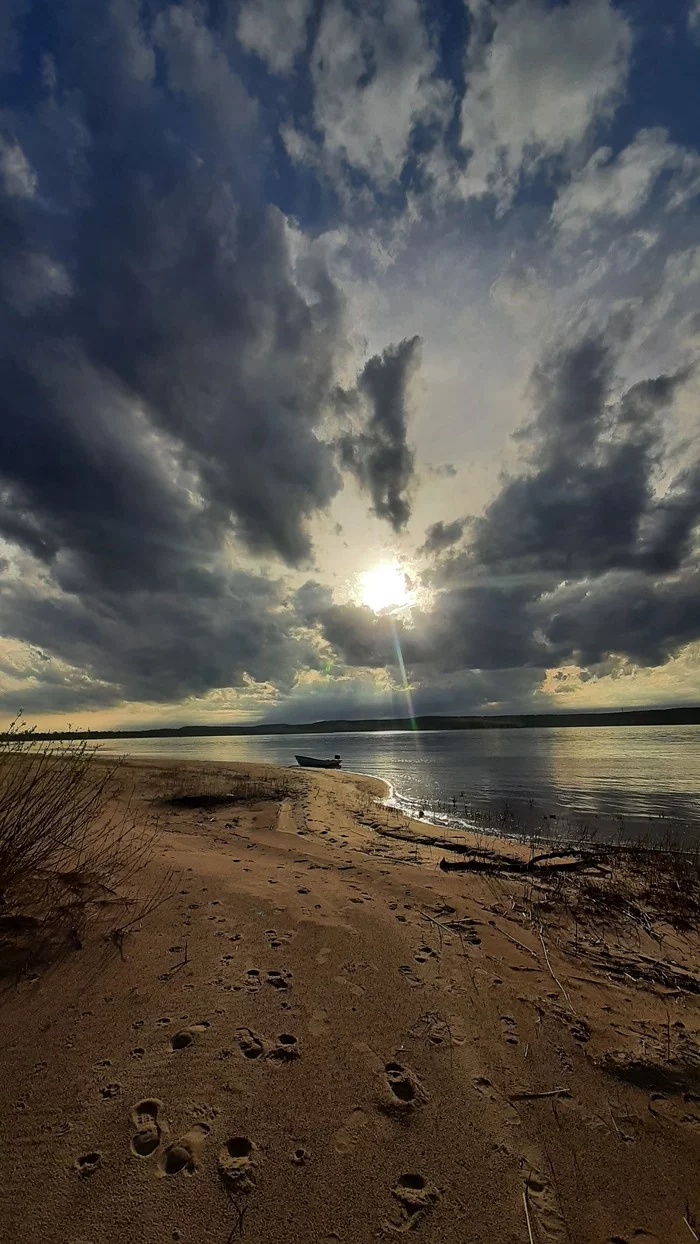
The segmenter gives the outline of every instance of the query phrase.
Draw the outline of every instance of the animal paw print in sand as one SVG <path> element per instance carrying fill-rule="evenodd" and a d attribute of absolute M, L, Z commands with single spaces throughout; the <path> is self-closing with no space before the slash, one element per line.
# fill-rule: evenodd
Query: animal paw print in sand
<path fill-rule="evenodd" d="M 408 1173 L 401 1176 L 392 1190 L 392 1195 L 398 1203 L 399 1209 L 398 1219 L 389 1219 L 384 1225 L 386 1230 L 395 1233 L 403 1233 L 417 1229 L 440 1198 L 439 1190 L 419 1173 Z"/>
<path fill-rule="evenodd" d="M 418 1076 L 409 1068 L 399 1062 L 388 1062 L 384 1067 L 381 1101 L 382 1108 L 389 1113 L 408 1113 L 417 1109 L 424 1105 L 428 1099 L 428 1095 Z"/>
<path fill-rule="evenodd" d="M 257 1148 L 249 1138 L 244 1136 L 230 1137 L 221 1148 L 218 1157 L 218 1169 L 219 1175 L 228 1190 L 234 1193 L 243 1193 L 251 1191 L 255 1185 L 259 1163 L 259 1154 Z"/>
<path fill-rule="evenodd" d="M 197 1035 L 206 1031 L 210 1026 L 208 1021 L 201 1021 L 177 1032 L 170 1038 L 170 1044 L 173 1051 L 178 1051 L 189 1047 L 195 1042 Z"/>
<path fill-rule="evenodd" d="M 408 984 L 413 987 L 419 987 L 423 985 L 423 981 L 419 978 L 409 965 L 403 965 L 399 967 L 399 971 Z"/>
<path fill-rule="evenodd" d="M 425 963 L 438 957 L 436 952 L 433 948 L 426 944 L 419 946 L 413 956 L 415 961 L 419 963 Z"/>
<path fill-rule="evenodd" d="M 157 1172 L 160 1176 L 170 1176 L 182 1173 L 189 1176 L 193 1175 L 199 1167 L 203 1145 L 211 1129 L 204 1123 L 197 1123 L 178 1140 L 170 1144 L 163 1150 L 158 1159 Z"/>
<path fill-rule="evenodd" d="M 517 1024 L 515 1018 L 509 1015 L 504 1015 L 500 1017 L 500 1021 L 503 1037 L 506 1043 L 515 1046 L 519 1045 L 519 1038 L 517 1034 Z"/>
<path fill-rule="evenodd" d="M 137 1130 L 131 1140 L 131 1151 L 134 1156 L 145 1158 L 152 1156 L 161 1144 L 162 1129 L 158 1121 L 159 1113 L 162 1109 L 162 1103 L 156 1099 L 144 1099 L 136 1104 L 131 1110 L 131 1119 L 134 1126 Z"/>

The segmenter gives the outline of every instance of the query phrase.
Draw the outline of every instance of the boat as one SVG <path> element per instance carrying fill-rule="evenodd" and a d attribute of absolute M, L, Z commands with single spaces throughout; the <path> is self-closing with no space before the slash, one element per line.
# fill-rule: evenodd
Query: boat
<path fill-rule="evenodd" d="M 330 769 L 340 769 L 341 765 L 341 756 L 337 754 L 332 758 L 327 758 L 323 759 L 301 755 L 294 755 L 298 764 L 303 767 L 316 767 Z"/>

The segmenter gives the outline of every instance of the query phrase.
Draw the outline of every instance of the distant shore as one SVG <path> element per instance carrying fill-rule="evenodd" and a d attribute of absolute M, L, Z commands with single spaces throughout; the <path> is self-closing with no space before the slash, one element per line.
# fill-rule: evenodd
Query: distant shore
<path fill-rule="evenodd" d="M 449 716 L 429 715 L 412 718 L 337 719 L 306 723 L 260 723 L 252 725 L 188 725 L 137 730 L 106 730 L 36 731 L 33 736 L 38 739 L 84 738 L 97 740 L 111 738 L 164 738 L 349 733 L 395 731 L 409 732 L 508 729 L 518 729 L 635 726 L 679 726 L 700 725 L 700 705 L 655 709 L 650 708 L 576 713 L 549 713 L 514 715 Z"/>

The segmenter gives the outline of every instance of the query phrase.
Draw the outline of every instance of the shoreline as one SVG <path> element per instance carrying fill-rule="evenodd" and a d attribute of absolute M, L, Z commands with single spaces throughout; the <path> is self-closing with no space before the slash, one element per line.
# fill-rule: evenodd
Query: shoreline
<path fill-rule="evenodd" d="M 121 1244 L 135 1234 L 156 1244 L 235 1240 L 243 1224 L 247 1244 L 366 1244 L 410 1231 L 424 1244 L 524 1243 L 609 1244 L 612 1240 L 683 1244 L 700 1206 L 697 1190 L 698 1080 L 700 1056 L 700 908 L 675 910 L 675 889 L 660 891 L 657 865 L 643 860 L 630 890 L 625 857 L 605 863 L 555 851 L 539 857 L 528 844 L 475 833 L 459 854 L 387 804 L 387 783 L 349 772 L 145 758 L 120 765 L 118 801 L 142 823 L 159 816 L 158 848 L 122 900 L 136 917 L 121 938 L 113 937 L 112 895 L 62 957 L 1 978 L 0 1009 L 6 1072 L 0 1085 L 0 1135 L 6 1157 L 5 1227 L 9 1237 L 53 1244 Z"/>

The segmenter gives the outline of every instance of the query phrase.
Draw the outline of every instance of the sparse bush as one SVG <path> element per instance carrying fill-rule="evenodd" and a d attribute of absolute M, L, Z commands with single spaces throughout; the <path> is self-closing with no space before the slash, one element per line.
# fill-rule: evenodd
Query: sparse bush
<path fill-rule="evenodd" d="M 39 740 L 18 718 L 0 740 L 0 949 L 13 959 L 68 942 L 79 946 L 89 914 L 121 899 L 120 890 L 149 855 L 155 826 L 139 828 L 127 800 L 122 799 L 118 774 L 122 762 L 96 763 L 96 748 L 83 740 Z"/>

